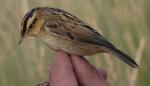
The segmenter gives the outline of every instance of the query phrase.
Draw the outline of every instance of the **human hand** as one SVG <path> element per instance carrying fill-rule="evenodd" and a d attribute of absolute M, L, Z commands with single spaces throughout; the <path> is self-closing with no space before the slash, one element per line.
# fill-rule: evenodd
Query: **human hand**
<path fill-rule="evenodd" d="M 52 86 L 109 86 L 107 81 L 106 80 L 106 72 L 103 70 L 102 69 L 98 70 L 84 59 L 83 57 L 74 55 L 69 55 L 61 51 L 59 51 L 55 53 L 51 66 L 49 74 L 49 85 Z"/>

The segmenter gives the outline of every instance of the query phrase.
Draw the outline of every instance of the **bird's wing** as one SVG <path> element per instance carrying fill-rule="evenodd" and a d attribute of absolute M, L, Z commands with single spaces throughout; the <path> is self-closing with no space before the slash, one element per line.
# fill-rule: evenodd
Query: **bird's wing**
<path fill-rule="evenodd" d="M 82 23 L 77 23 L 70 21 L 72 22 L 64 22 L 59 24 L 59 22 L 51 22 L 53 21 L 46 23 L 46 31 L 49 31 L 55 34 L 59 35 L 59 37 L 63 37 L 74 41 L 82 43 L 89 44 L 97 46 L 103 47 L 104 51 L 110 53 L 116 56 L 121 60 L 128 64 L 129 65 L 136 68 L 138 67 L 137 63 L 130 57 L 114 47 L 113 45 L 102 36 L 96 31 L 91 27 L 86 24 Z M 78 25 L 79 24 L 81 25 Z"/>
<path fill-rule="evenodd" d="M 114 46 L 102 36 L 95 30 L 93 28 L 86 24 L 80 21 L 80 23 L 77 23 L 73 21 L 67 22 L 69 21 L 63 21 L 63 24 L 62 21 L 61 23 L 59 19 L 58 22 L 56 18 L 54 21 L 50 20 L 51 21 L 47 21 L 46 26 L 48 29 L 45 31 L 50 31 L 62 37 L 64 37 L 68 39 L 72 39 L 71 40 L 79 42 L 93 45 L 105 47 L 109 48 L 113 48 Z"/>

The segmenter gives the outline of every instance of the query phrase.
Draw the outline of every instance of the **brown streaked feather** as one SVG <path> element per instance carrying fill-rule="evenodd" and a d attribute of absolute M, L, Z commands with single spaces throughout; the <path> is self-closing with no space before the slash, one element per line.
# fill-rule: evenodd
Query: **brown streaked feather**
<path fill-rule="evenodd" d="M 22 38 L 27 30 L 27 23 L 30 17 L 32 17 L 34 13 L 38 8 L 34 8 L 36 9 L 33 9 L 26 13 L 26 14 L 22 20 L 22 21 L 21 25 L 23 29 L 21 31 L 21 36 Z"/>
<path fill-rule="evenodd" d="M 138 64 L 133 60 L 135 59 L 133 59 L 127 55 L 121 52 L 121 51 L 117 49 L 99 34 L 93 29 L 94 31 L 90 30 L 92 29 L 90 26 L 86 26 L 78 27 L 71 28 L 71 26 L 67 25 L 68 24 L 61 26 L 61 24 L 59 25 L 55 25 L 58 26 L 54 28 L 50 25 L 47 25 L 49 31 L 50 31 L 60 36 L 60 37 L 64 37 L 71 40 L 81 43 L 83 43 L 97 46 L 101 47 L 104 51 L 112 54 L 116 56 L 121 60 L 123 61 L 129 65 L 135 68 L 139 67 L 138 66 Z"/>
<path fill-rule="evenodd" d="M 49 18 L 52 20 L 46 22 L 47 27 L 49 27 L 49 31 L 53 32 L 54 33 L 63 37 L 65 37 L 69 39 L 71 39 L 75 41 L 84 43 L 89 44 L 95 45 L 97 46 L 101 46 L 109 48 L 114 48 L 114 46 L 110 43 L 102 36 L 95 30 L 91 27 L 86 24 L 85 25 L 83 21 L 82 23 L 80 22 L 81 23 L 77 22 L 79 23 L 73 21 L 72 19 L 69 19 L 70 22 L 68 22 L 68 18 L 61 18 L 62 22 L 60 22 L 60 16 L 58 16 L 58 20 L 59 19 L 58 21 L 56 16 L 55 18 L 53 17 Z M 79 24 L 81 25 L 78 25 Z"/>

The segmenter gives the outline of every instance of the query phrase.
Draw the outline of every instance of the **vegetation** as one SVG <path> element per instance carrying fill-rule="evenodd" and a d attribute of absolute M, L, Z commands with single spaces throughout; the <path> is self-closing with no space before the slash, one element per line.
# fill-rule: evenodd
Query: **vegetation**
<path fill-rule="evenodd" d="M 98 68 L 104 68 L 108 73 L 108 79 L 112 86 L 148 86 L 150 83 L 150 78 L 149 74 L 150 68 L 149 64 L 150 60 L 149 55 L 150 48 L 149 44 L 150 42 L 149 38 L 150 26 L 150 4 L 149 0 L 0 0 L 0 59 L 0 86 L 33 86 L 38 82 L 47 79 L 48 68 L 50 61 L 52 57 L 53 51 L 50 49 L 39 40 L 37 39 L 26 39 L 22 45 L 18 46 L 17 43 L 20 35 L 21 21 L 25 13 L 30 9 L 39 6 L 44 6 L 57 7 L 68 11 L 82 19 L 88 23 L 96 29 L 101 33 L 109 40 L 120 49 L 127 53 L 131 56 L 135 58 L 136 60 L 141 66 L 139 70 L 133 69 L 125 64 L 119 61 L 118 59 L 112 58 L 113 56 L 106 54 L 100 54 L 88 57 L 89 61 Z"/>

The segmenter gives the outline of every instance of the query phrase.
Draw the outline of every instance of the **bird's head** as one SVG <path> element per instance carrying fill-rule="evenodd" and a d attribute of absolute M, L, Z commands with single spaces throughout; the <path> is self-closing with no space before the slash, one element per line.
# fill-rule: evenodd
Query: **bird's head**
<path fill-rule="evenodd" d="M 45 19 L 43 14 L 45 14 L 41 12 L 43 11 L 40 11 L 40 8 L 35 8 L 33 9 L 32 9 L 26 13 L 23 19 L 22 18 L 21 29 L 21 34 L 20 39 L 18 44 L 21 44 L 24 38 L 28 37 L 29 36 L 38 36 L 43 26 Z"/>
<path fill-rule="evenodd" d="M 44 7 L 36 7 L 38 8 L 34 8 L 27 12 L 24 17 L 22 21 L 21 28 L 21 34 L 19 44 L 21 44 L 21 43 L 25 37 L 30 36 L 40 36 L 41 32 L 45 30 L 44 27 L 49 23 L 53 23 L 51 24 L 55 23 L 55 21 L 59 20 L 60 22 L 56 22 L 59 23 L 61 22 L 62 24 L 67 18 L 63 17 L 66 16 L 72 19 L 69 13 L 66 12 L 62 10 L 56 8 Z"/>

